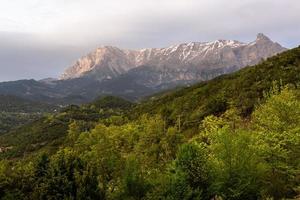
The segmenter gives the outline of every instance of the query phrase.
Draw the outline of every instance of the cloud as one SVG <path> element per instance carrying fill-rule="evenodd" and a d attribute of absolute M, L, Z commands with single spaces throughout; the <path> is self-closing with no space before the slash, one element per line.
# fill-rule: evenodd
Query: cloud
<path fill-rule="evenodd" d="M 84 47 L 57 45 L 59 44 L 51 44 L 47 42 L 37 41 L 36 37 L 32 35 L 28 34 L 6 33 L 0 33 L 0 77 L 0 81 L 6 81 L 20 79 L 30 79 L 32 78 L 39 79 L 47 77 L 56 77 L 68 66 L 77 58 L 90 49 L 82 48 Z"/>
<path fill-rule="evenodd" d="M 173 42 L 213 40 L 217 38 L 230 38 L 250 41 L 259 32 L 263 32 L 291 47 L 295 45 L 299 42 L 298 37 L 300 29 L 297 25 L 300 19 L 300 1 L 290 0 L 233 0 L 229 1 L 223 0 L 150 0 L 146 1 L 134 0 L 89 1 L 77 1 L 66 9 L 65 14 L 60 17 L 60 23 L 53 29 L 56 39 L 61 39 L 66 42 L 85 44 L 105 43 L 133 48 L 164 46 L 168 45 Z"/>
<path fill-rule="evenodd" d="M 300 1 L 295 0 L 179 0 L 79 0 L 12 0 L 2 2 L 0 16 L 0 44 L 0 68 L 1 72 L 0 80 L 18 78 L 32 77 L 37 78 L 57 75 L 64 68 L 68 66 L 80 55 L 100 45 L 111 45 L 128 48 L 161 47 L 176 43 L 195 41 L 209 41 L 217 39 L 235 39 L 247 42 L 253 40 L 258 32 L 262 32 L 287 47 L 294 47 L 300 45 L 300 26 L 298 26 L 300 19 Z M 8 66 L 14 74 L 3 68 Z"/>

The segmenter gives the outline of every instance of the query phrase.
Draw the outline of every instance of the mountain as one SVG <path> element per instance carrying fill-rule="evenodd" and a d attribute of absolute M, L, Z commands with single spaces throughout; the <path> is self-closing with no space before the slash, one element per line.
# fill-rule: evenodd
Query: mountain
<path fill-rule="evenodd" d="M 143 97 L 148 96 L 161 91 L 192 84 L 199 81 L 206 81 L 223 74 L 231 73 L 248 65 L 253 65 L 258 63 L 262 60 L 286 50 L 280 45 L 272 41 L 266 36 L 262 34 L 258 34 L 256 40 L 247 44 L 232 40 L 219 40 L 212 42 L 194 42 L 176 45 L 165 48 L 159 48 L 136 50 L 125 50 L 110 46 L 102 47 L 78 60 L 73 66 L 67 69 L 58 80 L 49 78 L 38 81 L 34 80 L 23 80 L 0 83 L 0 94 L 13 95 L 32 100 L 58 104 L 78 104 L 91 101 L 99 96 L 113 95 L 125 98 L 129 100 L 137 100 Z"/>
<path fill-rule="evenodd" d="M 72 79 L 82 77 L 88 77 L 93 78 L 99 81 L 113 79 L 125 74 L 134 75 L 139 84 L 149 87 L 155 87 L 168 84 L 169 85 L 178 82 L 192 82 L 206 80 L 213 78 L 221 74 L 233 72 L 245 66 L 254 65 L 266 58 L 272 56 L 285 50 L 282 46 L 272 41 L 261 33 L 257 35 L 256 40 L 247 44 L 232 40 L 217 40 L 213 42 L 194 42 L 175 45 L 165 48 L 156 48 L 137 50 L 125 50 L 109 46 L 102 47 L 78 60 L 75 65 L 67 69 L 61 76 L 61 80 Z"/>
<path fill-rule="evenodd" d="M 0 199 L 109 199 L 113 200 L 126 199 L 138 200 L 143 199 L 153 200 L 162 199 L 227 199 L 231 200 L 242 199 L 297 199 L 300 193 L 299 188 L 300 142 L 299 138 L 300 122 L 300 46 L 270 58 L 257 65 L 244 68 L 234 73 L 225 75 L 181 89 L 164 92 L 142 102 L 135 104 L 119 98 L 110 96 L 101 98 L 92 103 L 79 106 L 69 106 L 57 113 L 47 116 L 0 136 L 0 182 L 1 188 Z"/>
<path fill-rule="evenodd" d="M 144 115 L 151 116 L 159 115 L 163 117 L 167 125 L 174 125 L 181 121 L 181 130 L 188 135 L 190 131 L 199 129 L 199 124 L 206 116 L 213 115 L 219 116 L 227 110 L 231 108 L 236 108 L 243 117 L 247 119 L 251 114 L 255 106 L 262 102 L 265 95 L 276 82 L 279 85 L 285 85 L 290 84 L 299 88 L 300 78 L 300 47 L 287 51 L 266 60 L 257 65 L 246 67 L 234 73 L 220 76 L 212 80 L 206 81 L 187 87 L 160 93 L 136 104 L 114 97 L 103 97 L 97 100 L 92 103 L 80 106 L 70 106 L 64 109 L 59 113 L 44 118 L 0 136 L 0 147 L 13 147 L 13 150 L 0 154 L 0 157 L 12 157 L 19 156 L 44 149 L 54 150 L 65 141 L 68 127 L 74 120 L 83 121 L 90 126 L 101 120 L 108 123 L 113 120 L 120 121 L 134 121 Z M 122 112 L 122 117 L 118 117 Z M 113 119 L 109 118 L 113 115 Z M 129 130 L 130 135 L 133 135 Z"/>
<path fill-rule="evenodd" d="M 234 73 L 222 75 L 211 80 L 198 83 L 188 87 L 170 91 L 155 95 L 141 103 L 131 112 L 136 117 L 146 114 L 159 115 L 166 116 L 169 122 L 176 123 L 179 117 L 186 122 L 182 127 L 187 129 L 191 128 L 196 128 L 194 123 L 200 121 L 205 117 L 212 114 L 219 115 L 228 109 L 233 107 L 238 109 L 239 113 L 244 117 L 249 117 L 257 104 L 263 100 L 266 94 L 274 85 L 279 86 L 291 85 L 296 88 L 299 88 L 300 80 L 300 46 L 269 58 L 262 62 L 254 66 L 248 66 Z"/>

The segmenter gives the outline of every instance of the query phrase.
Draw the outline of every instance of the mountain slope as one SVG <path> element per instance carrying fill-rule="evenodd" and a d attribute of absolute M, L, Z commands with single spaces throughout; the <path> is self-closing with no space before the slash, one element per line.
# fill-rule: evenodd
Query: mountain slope
<path fill-rule="evenodd" d="M 20 98 L 15 96 L 7 95 L 0 95 L 0 134 L 2 134 L 9 131 L 17 128 L 25 124 L 27 124 L 37 119 L 38 119 L 46 113 L 54 113 L 58 108 L 58 107 L 48 104 L 33 101 Z"/>
<path fill-rule="evenodd" d="M 106 79 L 112 79 L 124 74 L 136 71 L 131 69 L 139 68 L 139 71 L 143 72 L 143 66 L 147 67 L 144 74 L 147 75 L 147 69 L 150 69 L 152 72 L 150 77 L 144 76 L 145 83 L 141 82 L 141 84 L 155 87 L 162 84 L 167 84 L 179 82 L 191 82 L 203 80 L 207 80 L 220 74 L 229 73 L 245 66 L 257 64 L 262 59 L 269 57 L 286 50 L 277 43 L 272 42 L 268 37 L 260 33 L 257 36 L 256 40 L 248 44 L 230 40 L 219 40 L 212 42 L 194 42 L 175 45 L 165 48 L 157 48 L 137 50 L 125 50 L 109 46 L 98 48 L 97 50 L 78 60 L 75 65 L 67 69 L 61 77 L 62 80 L 71 79 L 81 77 L 89 77 L 100 81 Z M 219 71 L 219 74 L 215 74 L 214 71 Z M 153 78 L 151 82 L 148 81 L 149 78 Z"/>
<path fill-rule="evenodd" d="M 3 157 L 17 157 L 29 153 L 39 151 L 43 149 L 49 149 L 54 150 L 63 143 L 67 132 L 68 126 L 73 120 L 82 121 L 90 126 L 96 123 L 99 119 L 104 120 L 113 121 L 110 116 L 117 116 L 117 121 L 138 119 L 145 114 L 150 115 L 160 114 L 168 125 L 179 124 L 183 133 L 188 133 L 189 129 L 197 131 L 200 122 L 204 117 L 212 114 L 217 115 L 222 113 L 230 107 L 235 107 L 240 111 L 242 116 L 247 117 L 250 115 L 255 105 L 263 99 L 263 93 L 269 90 L 273 85 L 274 81 L 283 85 L 288 84 L 292 84 L 297 87 L 300 81 L 300 47 L 299 47 L 270 58 L 263 62 L 255 66 L 245 68 L 235 73 L 221 76 L 209 81 L 200 83 L 183 89 L 174 90 L 157 95 L 134 106 L 127 101 L 122 100 L 111 97 L 101 99 L 93 104 L 82 106 L 72 106 L 55 115 L 43 118 L 38 121 L 1 136 L 0 137 L 0 147 L 11 147 L 12 149 L 4 153 L 0 154 Z"/>
<path fill-rule="evenodd" d="M 300 47 L 299 47 L 280 54 L 276 56 L 269 58 L 265 61 L 253 67 L 247 67 L 239 71 L 232 74 L 224 75 L 218 77 L 212 80 L 200 83 L 186 88 L 168 92 L 162 94 L 151 98 L 138 105 L 133 112 L 137 117 L 145 113 L 158 114 L 164 115 L 171 123 L 175 123 L 180 117 L 182 121 L 185 121 L 186 128 L 194 126 L 193 122 L 199 122 L 206 116 L 212 114 L 220 114 L 230 107 L 237 107 L 243 116 L 249 116 L 253 110 L 255 106 L 263 97 L 264 92 L 268 91 L 272 86 L 274 81 L 282 85 L 291 84 L 298 87 L 300 82 Z"/>
<path fill-rule="evenodd" d="M 26 154 L 35 153 L 41 150 L 54 151 L 65 142 L 65 138 L 69 127 L 74 121 L 78 121 L 88 127 L 93 128 L 99 120 L 105 120 L 112 116 L 127 113 L 134 105 L 133 103 L 117 97 L 107 96 L 98 99 L 91 103 L 83 105 L 81 107 L 73 105 L 60 110 L 60 112 L 45 116 L 41 116 L 33 121 L 4 134 L 0 136 L 0 158 L 20 157 Z M 9 146 L 10 151 L 1 152 L 1 149 L 5 149 Z M 81 131 L 87 131 L 85 129 Z"/>
<path fill-rule="evenodd" d="M 39 113 L 46 112 L 53 112 L 57 107 L 52 105 L 38 102 L 25 99 L 16 96 L 8 95 L 0 95 L 0 110 L 3 112 L 11 112 L 28 113 L 32 113 L 41 112 Z"/>
<path fill-rule="evenodd" d="M 273 42 L 268 38 L 262 34 L 258 34 L 256 40 L 247 44 L 231 40 L 219 40 L 212 42 L 195 42 L 176 45 L 166 48 L 143 49 L 139 51 L 135 50 L 124 50 L 114 47 L 105 47 L 99 48 L 94 52 L 78 60 L 74 66 L 67 69 L 60 80 L 50 79 L 45 79 L 40 81 L 30 80 L 23 80 L 0 83 L 0 94 L 13 95 L 32 100 L 58 104 L 79 104 L 89 102 L 100 96 L 112 95 L 122 97 L 131 100 L 137 100 L 163 90 L 167 90 L 179 86 L 183 86 L 190 85 L 196 82 L 209 80 L 217 76 L 224 74 L 231 73 L 247 65 L 252 65 L 257 63 L 266 58 L 286 50 L 278 44 Z"/>
<path fill-rule="evenodd" d="M 0 85 L 0 94 L 7 95 L 12 95 L 32 100 L 39 101 L 45 101 L 45 99 L 50 99 L 59 98 L 62 96 L 59 94 L 49 86 L 49 84 L 31 79 L 32 80 L 21 80 L 15 81 L 1 82 Z"/>

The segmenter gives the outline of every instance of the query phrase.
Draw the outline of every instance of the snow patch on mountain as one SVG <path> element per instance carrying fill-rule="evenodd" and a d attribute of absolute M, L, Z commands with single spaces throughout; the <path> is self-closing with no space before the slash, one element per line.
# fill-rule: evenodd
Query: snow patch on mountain
<path fill-rule="evenodd" d="M 149 66 L 158 71 L 167 71 L 170 77 L 173 72 L 173 80 L 200 79 L 196 74 L 204 71 L 223 69 L 225 73 L 227 68 L 231 68 L 238 69 L 248 65 L 253 65 L 258 63 L 261 59 L 269 57 L 286 50 L 277 43 L 271 41 L 268 37 L 259 32 L 255 41 L 249 43 L 245 43 L 234 40 L 218 40 L 211 42 L 193 42 L 174 45 L 164 48 L 150 48 L 138 50 L 133 50 L 121 49 L 116 47 L 108 46 L 99 47 L 94 51 L 76 61 L 76 63 L 65 71 L 60 78 L 62 80 L 71 79 L 86 76 L 99 80 L 112 79 L 126 73 L 131 70 L 143 66 Z M 162 73 L 159 80 L 163 82 L 164 76 Z"/>

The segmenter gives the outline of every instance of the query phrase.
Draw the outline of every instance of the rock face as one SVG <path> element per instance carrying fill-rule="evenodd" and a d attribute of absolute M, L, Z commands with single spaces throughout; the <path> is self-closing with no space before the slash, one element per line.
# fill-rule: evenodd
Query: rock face
<path fill-rule="evenodd" d="M 126 50 L 115 47 L 107 46 L 99 48 L 95 51 L 83 57 L 76 62 L 74 66 L 68 68 L 60 78 L 62 80 L 84 77 L 88 77 L 100 81 L 117 78 L 121 75 L 125 75 L 129 73 L 131 77 L 135 74 L 138 83 L 150 87 L 157 87 L 162 85 L 166 85 L 206 80 L 210 79 L 222 74 L 232 72 L 249 65 L 255 65 L 263 59 L 272 56 L 285 50 L 281 45 L 272 41 L 262 33 L 259 33 L 255 41 L 248 43 L 244 43 L 233 40 L 217 40 L 213 42 L 194 42 L 175 45 L 165 48 L 156 48 L 137 50 Z"/>
<path fill-rule="evenodd" d="M 115 47 L 108 46 L 99 48 L 95 51 L 80 59 L 75 63 L 75 65 L 67 69 L 60 79 L 69 79 L 81 77 L 90 73 L 89 75 L 95 75 L 99 79 L 110 79 L 126 72 L 135 66 L 133 51 L 122 50 Z"/>
<path fill-rule="evenodd" d="M 61 104 L 78 104 L 91 101 L 100 96 L 110 95 L 122 97 L 131 100 L 136 100 L 160 91 L 166 89 L 187 85 L 195 82 L 208 80 L 223 74 L 230 73 L 248 65 L 254 65 L 264 58 L 269 57 L 286 50 L 278 44 L 273 42 L 267 37 L 262 34 L 258 34 L 256 40 L 247 44 L 241 42 L 230 40 L 219 40 L 212 42 L 195 42 L 175 45 L 165 48 L 159 48 L 136 50 L 125 50 L 114 47 L 102 47 L 80 59 L 71 67 L 66 70 L 59 80 L 51 79 L 44 79 L 39 81 L 31 80 L 23 80 L 0 83 L 0 94 L 12 95 L 36 101 Z"/>

